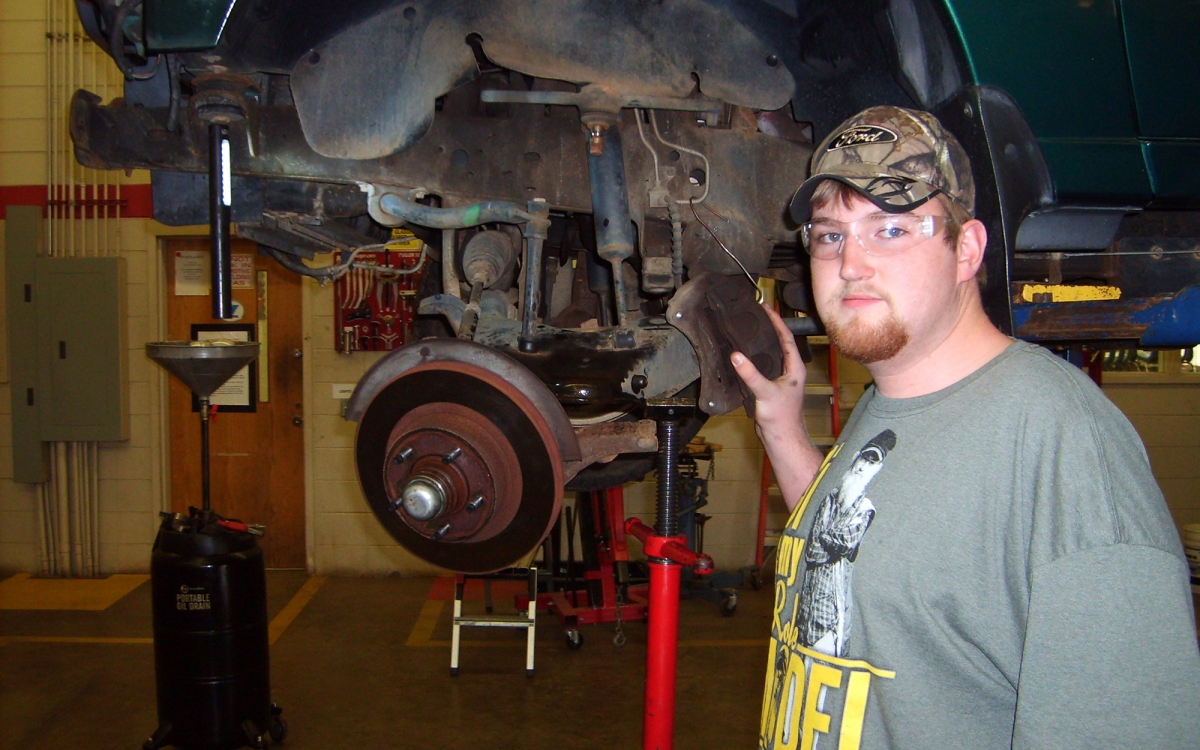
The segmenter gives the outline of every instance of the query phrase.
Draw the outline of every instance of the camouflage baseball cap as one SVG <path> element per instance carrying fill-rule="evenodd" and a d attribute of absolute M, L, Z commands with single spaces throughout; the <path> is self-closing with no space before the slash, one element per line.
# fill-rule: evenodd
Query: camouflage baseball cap
<path fill-rule="evenodd" d="M 812 175 L 798 190 L 790 205 L 791 216 L 799 223 L 806 222 L 811 214 L 810 199 L 818 184 L 825 179 L 833 179 L 852 187 L 884 211 L 900 213 L 914 209 L 941 192 L 974 216 L 975 202 L 974 185 L 969 161 L 958 140 L 930 113 L 890 106 L 877 106 L 866 109 L 840 125 L 819 146 L 813 156 Z"/>

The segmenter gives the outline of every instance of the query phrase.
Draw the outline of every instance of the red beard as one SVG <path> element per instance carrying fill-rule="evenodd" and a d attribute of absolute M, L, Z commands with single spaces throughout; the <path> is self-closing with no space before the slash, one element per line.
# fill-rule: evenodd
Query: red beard
<path fill-rule="evenodd" d="M 849 358 L 865 365 L 890 359 L 898 354 L 907 344 L 909 340 L 908 332 L 898 320 L 889 315 L 884 321 L 872 327 L 858 320 L 844 326 L 833 323 L 826 323 L 826 330 L 831 343 L 836 349 Z"/>

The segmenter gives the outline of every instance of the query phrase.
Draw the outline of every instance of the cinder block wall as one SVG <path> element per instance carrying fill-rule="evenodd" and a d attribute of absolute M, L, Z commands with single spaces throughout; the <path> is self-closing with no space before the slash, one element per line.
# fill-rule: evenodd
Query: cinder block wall
<path fill-rule="evenodd" d="M 408 553 L 393 540 L 373 516 L 359 488 L 354 459 L 354 440 L 357 424 L 341 418 L 342 401 L 333 398 L 333 384 L 354 384 L 384 353 L 372 352 L 338 353 L 334 347 L 334 294 L 332 285 L 321 286 L 309 278 L 304 285 L 306 366 L 305 375 L 307 447 L 309 550 L 311 568 L 321 574 L 385 574 L 393 572 L 404 574 L 432 573 L 437 570 Z"/>
<path fill-rule="evenodd" d="M 1144 442 L 1154 473 L 1181 534 L 1183 525 L 1200 523 L 1200 372 L 1184 376 L 1194 382 L 1154 384 L 1120 383 L 1106 384 L 1102 389 L 1130 420 Z"/>
<path fill-rule="evenodd" d="M 175 230 L 144 219 L 125 219 L 108 224 L 107 245 L 127 260 L 128 286 L 127 292 L 131 433 L 129 441 L 99 444 L 101 566 L 105 573 L 148 570 L 150 552 L 157 524 L 157 512 L 168 504 L 164 495 L 165 375 L 144 356 L 144 343 L 161 338 L 163 301 L 162 276 L 158 238 Z M 0 0 L 0 187 L 46 185 L 47 170 L 46 5 L 42 0 Z M 12 482 L 11 407 L 7 367 L 0 369 L 0 558 L 0 570 L 35 572 L 39 569 L 36 522 L 38 486 Z M 147 172 L 120 179 L 126 185 L 149 182 Z M 0 349 L 0 360 L 9 361 L 6 339 Z M 0 244 L 3 239 L 4 222 L 0 222 Z"/>
<path fill-rule="evenodd" d="M 45 141 L 44 3 L 0 0 L 0 185 L 37 184 L 46 181 Z M 6 299 L 4 284 L 0 283 L 0 345 L 0 521 L 0 570 L 38 571 L 38 555 L 36 543 L 36 486 L 13 483 L 11 409 L 8 367 Z M 0 230 L 0 249 L 4 243 L 4 232 Z M 0 269 L 6 256 L 0 252 Z"/>

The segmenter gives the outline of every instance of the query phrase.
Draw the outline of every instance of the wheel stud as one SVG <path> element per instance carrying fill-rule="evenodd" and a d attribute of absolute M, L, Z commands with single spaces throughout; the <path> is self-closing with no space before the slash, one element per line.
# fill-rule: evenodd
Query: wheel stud
<path fill-rule="evenodd" d="M 440 541 L 451 529 L 451 525 L 447 523 L 435 531 L 432 536 L 433 541 Z"/>
<path fill-rule="evenodd" d="M 395 456 L 394 463 L 398 465 L 402 464 L 412 456 L 413 452 L 413 447 L 408 447 Z"/>
<path fill-rule="evenodd" d="M 474 512 L 481 508 L 484 503 L 484 495 L 479 495 L 465 505 L 467 512 Z"/>
<path fill-rule="evenodd" d="M 443 461 L 448 464 L 453 462 L 459 458 L 462 454 L 462 448 L 456 447 L 453 449 L 443 457 Z"/>

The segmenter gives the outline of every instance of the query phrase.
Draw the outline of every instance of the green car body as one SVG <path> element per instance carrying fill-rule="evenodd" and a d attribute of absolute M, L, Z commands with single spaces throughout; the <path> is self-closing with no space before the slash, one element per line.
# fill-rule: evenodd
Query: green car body
<path fill-rule="evenodd" d="M 1200 4 L 1192 0 L 1018 0 L 1001 3 L 982 0 L 952 0 L 947 3 L 974 82 L 1003 89 L 1016 101 L 1041 146 L 1060 200 L 1086 201 L 1125 200 L 1142 205 L 1152 201 L 1183 201 L 1200 199 L 1200 77 L 1200 51 L 1195 38 L 1200 28 Z"/>

